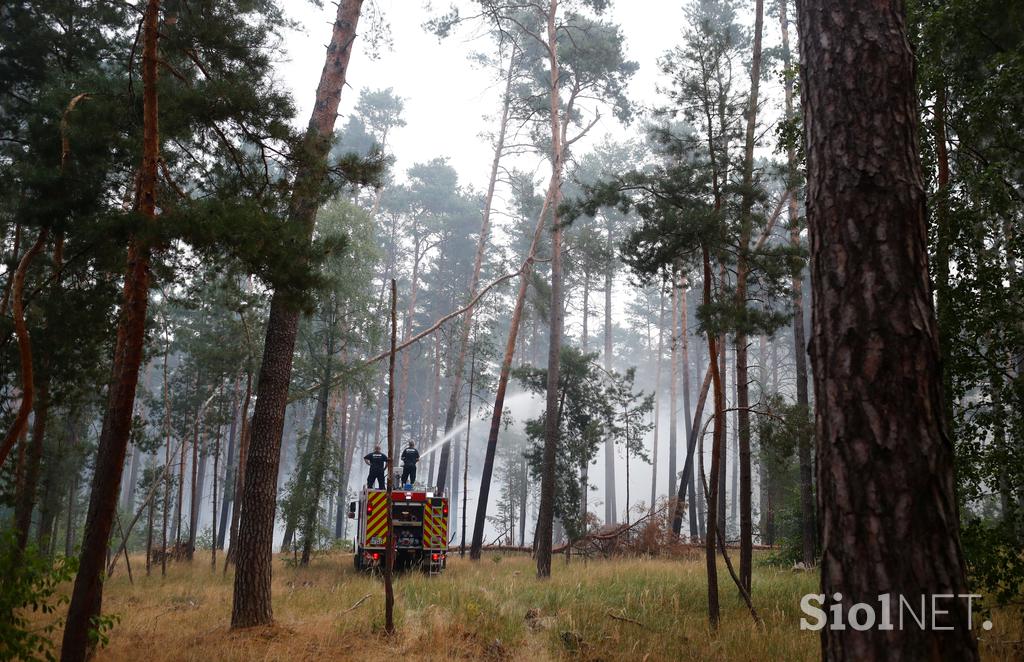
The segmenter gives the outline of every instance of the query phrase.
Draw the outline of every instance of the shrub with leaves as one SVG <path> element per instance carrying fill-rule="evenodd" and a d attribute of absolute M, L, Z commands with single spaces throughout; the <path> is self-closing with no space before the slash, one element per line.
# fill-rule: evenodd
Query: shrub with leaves
<path fill-rule="evenodd" d="M 40 554 L 31 546 L 19 554 L 12 532 L 0 540 L 0 573 L 3 577 L 0 592 L 0 659 L 39 660 L 56 660 L 52 647 L 53 634 L 62 624 L 61 618 L 37 619 L 32 614 L 54 615 L 59 606 L 67 603 L 68 596 L 60 593 L 61 586 L 72 579 L 77 569 L 77 559 L 60 556 L 50 559 Z"/>

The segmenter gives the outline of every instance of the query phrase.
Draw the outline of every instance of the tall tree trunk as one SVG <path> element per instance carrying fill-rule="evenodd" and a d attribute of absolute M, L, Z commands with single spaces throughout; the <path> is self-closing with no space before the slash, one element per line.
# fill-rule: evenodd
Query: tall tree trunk
<path fill-rule="evenodd" d="M 589 314 L 590 274 L 585 265 L 586 261 L 584 259 L 583 278 L 582 325 L 581 347 L 584 354 L 588 353 L 589 343 L 589 333 L 588 322 Z M 580 492 L 580 520 L 585 523 L 587 519 L 589 490 L 590 483 L 589 478 L 589 468 L 590 462 L 589 458 L 580 458 L 580 481 L 582 488 Z M 655 448 L 657 444 L 657 426 L 655 426 Z"/>
<path fill-rule="evenodd" d="M 12 285 L 11 289 L 13 301 L 12 310 L 14 324 L 18 345 L 22 382 L 21 387 L 21 400 L 13 422 L 4 439 L 0 444 L 0 467 L 2 467 L 9 453 L 26 429 L 29 415 L 33 407 L 33 399 L 35 391 L 33 375 L 33 358 L 29 331 L 25 322 L 23 306 L 23 291 L 28 268 L 32 260 L 44 248 L 49 231 L 44 227 L 40 232 L 36 241 L 21 259 L 12 277 Z"/>
<path fill-rule="evenodd" d="M 652 478 L 650 504 L 650 513 L 654 513 L 656 508 L 657 488 L 659 430 L 660 424 L 661 383 L 664 336 L 665 311 L 664 306 L 664 294 L 663 289 L 659 288 L 658 342 L 657 346 L 654 391 L 655 399 L 652 457 Z"/>
<path fill-rule="evenodd" d="M 679 485 L 671 515 L 673 535 L 677 536 L 681 533 L 684 494 L 688 484 L 692 490 L 694 483 L 694 470 L 698 465 L 696 457 L 698 446 L 698 438 L 702 435 L 703 429 L 702 422 L 704 409 L 712 375 L 709 369 L 705 374 L 696 405 L 693 425 L 687 439 L 687 453 L 684 467 L 679 479 Z M 691 493 L 691 502 L 695 499 L 695 495 Z"/>
<path fill-rule="evenodd" d="M 705 550 L 708 591 L 708 609 L 709 625 L 716 630 L 719 623 L 719 603 L 717 579 L 716 540 L 721 522 L 719 518 L 713 515 L 716 505 L 721 503 L 718 498 L 718 490 L 721 477 L 719 471 L 725 432 L 725 401 L 721 367 L 718 362 L 719 351 L 724 358 L 725 346 L 719 348 L 717 338 L 714 333 L 708 333 L 709 367 L 714 395 L 714 430 L 710 471 L 710 481 L 707 498 L 708 507 L 707 528 L 705 539 Z M 704 283 L 703 301 L 706 306 L 711 304 L 711 283 L 712 277 L 709 254 L 706 246 L 703 250 Z"/>
<path fill-rule="evenodd" d="M 612 368 L 613 338 L 612 313 L 612 300 L 613 274 L 615 264 L 613 250 L 613 225 L 610 216 L 606 215 L 606 252 L 607 264 L 605 272 L 604 294 L 605 298 L 604 313 L 604 348 L 603 357 L 605 370 L 610 373 Z M 615 445 L 612 435 L 608 435 L 605 440 L 605 489 L 606 523 L 615 524 L 617 520 L 617 501 L 616 497 L 617 489 L 615 471 Z"/>
<path fill-rule="evenodd" d="M 688 490 L 688 498 L 691 505 L 689 511 L 689 528 L 691 541 L 701 539 L 704 531 L 704 498 L 697 498 L 695 473 L 694 468 L 694 461 L 689 450 L 689 438 L 687 460 L 691 466 L 689 482 L 687 480 Z M 700 430 L 703 424 L 703 410 L 698 401 L 698 407 L 693 419 L 693 425 L 691 429 L 691 435 L 695 440 L 693 430 Z M 696 366 L 698 375 L 704 372 L 702 344 L 698 343 L 695 347 L 696 351 Z"/>
<path fill-rule="evenodd" d="M 48 556 L 53 556 L 54 529 L 59 510 L 59 502 L 61 497 L 56 487 L 63 482 L 64 476 L 60 475 L 61 471 L 60 460 L 64 454 L 64 439 L 58 438 L 57 445 L 53 456 L 47 461 L 43 478 L 42 492 L 40 498 L 40 521 L 36 538 L 36 544 L 40 552 Z"/>
<path fill-rule="evenodd" d="M 320 437 L 314 441 L 311 435 L 310 442 L 312 453 L 311 495 L 307 495 L 308 500 L 304 520 L 303 543 L 300 565 L 308 566 L 316 536 L 319 522 L 320 504 L 323 486 L 326 477 L 329 440 L 330 385 L 333 377 L 333 357 L 335 350 L 334 328 L 338 317 L 332 314 L 331 321 L 327 324 L 326 351 L 324 373 L 320 396 L 323 413 L 320 422 Z"/>
<path fill-rule="evenodd" d="M 468 471 L 472 414 L 474 381 L 476 366 L 476 346 L 474 342 L 471 361 L 467 412 L 468 410 L 465 449 L 465 459 L 462 472 L 462 498 L 461 531 L 460 557 L 464 557 L 466 548 L 466 516 L 468 492 Z"/>
<path fill-rule="evenodd" d="M 669 427 L 668 489 L 670 502 L 676 501 L 677 493 L 676 482 L 678 478 L 677 456 L 678 436 L 678 376 L 679 354 L 679 290 L 677 264 L 672 269 L 671 295 L 672 317 L 670 354 Z"/>
<path fill-rule="evenodd" d="M 33 512 L 36 504 L 38 483 L 44 447 L 45 434 L 50 402 L 48 376 L 44 373 L 36 387 L 37 395 L 34 406 L 30 445 L 28 451 L 24 479 L 16 496 L 15 510 L 16 558 L 15 567 L 20 561 L 20 557 L 27 545 Z"/>
<path fill-rule="evenodd" d="M 282 292 L 276 289 L 272 297 L 252 423 L 244 483 L 242 491 L 232 611 L 232 628 L 269 624 L 273 619 L 271 600 L 272 546 L 276 507 L 277 479 L 281 440 L 300 310 Z M 338 107 L 345 80 L 363 0 L 342 0 L 338 6 L 331 39 L 316 95 L 316 100 L 303 143 L 289 214 L 289 222 L 299 224 L 311 241 L 323 181 L 326 173 L 326 158 L 332 142 Z"/>
<path fill-rule="evenodd" d="M 364 404 L 362 400 L 358 399 L 355 404 L 354 410 L 350 417 L 348 439 L 345 450 L 341 477 L 339 483 L 339 503 L 343 503 L 347 499 L 349 485 L 351 481 L 352 469 L 356 449 L 360 447 L 361 440 L 365 437 L 367 431 L 363 423 Z M 346 537 L 347 515 L 339 511 L 339 516 L 342 517 L 339 537 Z"/>
<path fill-rule="evenodd" d="M 495 144 L 489 179 L 473 268 L 469 284 L 469 301 L 477 296 L 482 265 L 490 234 L 491 214 L 496 185 L 500 171 L 500 163 L 504 152 L 512 98 L 512 88 L 518 63 L 518 56 L 513 53 L 510 57 L 506 78 L 498 136 Z M 458 403 L 470 333 L 474 316 L 475 308 L 470 308 L 463 316 L 459 339 L 458 350 L 453 368 L 444 428 L 444 437 L 448 436 L 454 424 L 458 409 Z M 443 492 L 446 482 L 450 449 L 450 442 L 446 442 L 441 449 L 438 464 L 437 490 Z"/>
<path fill-rule="evenodd" d="M 240 412 L 240 379 L 236 376 L 233 394 L 232 415 L 229 426 L 225 477 L 223 483 L 223 492 L 220 515 L 220 520 L 216 545 L 220 550 L 224 549 L 228 523 L 229 510 L 232 510 L 231 504 L 235 500 L 234 481 L 238 461 L 235 452 L 236 437 Z"/>
<path fill-rule="evenodd" d="M 108 391 L 108 401 L 98 445 L 91 496 L 78 572 L 74 584 L 64 631 L 61 657 L 64 662 L 85 661 L 89 644 L 89 632 L 93 618 L 99 615 L 102 602 L 102 577 L 127 447 L 130 436 L 136 389 L 143 353 L 150 272 L 150 249 L 139 237 L 132 237 L 129 246 L 123 298 L 113 361 L 113 372 Z M 159 155 L 157 80 L 160 0 L 148 0 L 144 14 L 142 34 L 143 130 L 142 162 L 139 178 L 138 211 L 151 224 L 155 221 L 157 164 Z"/>
<path fill-rule="evenodd" d="M 150 498 L 147 508 L 147 526 L 146 549 L 146 577 L 150 576 L 152 567 L 153 536 L 156 498 Z"/>
<path fill-rule="evenodd" d="M 730 527 L 737 528 L 738 510 L 739 470 L 739 462 L 735 463 L 730 474 L 729 513 L 729 519 Z M 732 432 L 732 443 L 731 454 L 733 458 L 739 458 L 739 450 L 738 427 L 736 419 L 738 411 L 733 411 L 734 416 Z M 737 401 L 737 387 L 735 379 L 733 382 L 733 402 Z"/>
<path fill-rule="evenodd" d="M 727 535 L 727 494 L 726 485 L 728 473 L 728 459 L 726 448 L 728 441 L 728 433 L 727 414 L 723 412 L 721 423 L 722 433 L 722 447 L 719 460 L 718 487 L 718 497 L 716 511 L 719 522 L 718 529 Z M 727 396 L 727 384 L 728 380 L 727 363 L 728 348 L 726 335 L 722 334 L 718 337 L 719 357 L 719 372 L 722 382 L 722 410 L 728 409 Z M 722 281 L 724 284 L 724 273 Z"/>
<path fill-rule="evenodd" d="M 163 402 L 163 412 L 164 458 L 165 467 L 163 480 L 164 484 L 164 493 L 162 507 L 161 552 L 161 576 L 166 577 L 167 561 L 168 531 L 168 523 L 171 500 L 171 485 L 173 473 L 170 468 L 171 458 L 171 405 L 168 374 L 168 362 L 170 350 L 170 336 L 165 313 L 164 316 L 164 349 L 162 361 L 162 387 L 161 394 Z"/>
<path fill-rule="evenodd" d="M 828 610 L 839 592 L 844 612 L 857 602 L 875 603 L 882 592 L 915 600 L 921 595 L 968 594 L 953 476 L 953 445 L 946 428 L 937 327 L 928 275 L 925 196 L 917 146 L 917 110 L 913 52 L 907 38 L 902 3 L 881 3 L 865 0 L 824 0 L 798 5 L 804 118 L 807 129 L 808 217 L 812 262 L 813 304 L 812 357 L 816 398 L 817 481 L 822 545 L 822 587 Z M 969 602 L 953 598 L 933 612 L 934 628 L 822 630 L 823 658 L 830 660 L 889 660 L 894 659 L 979 660 L 976 640 L 968 626 Z"/>
<path fill-rule="evenodd" d="M 80 472 L 76 467 L 69 482 L 67 499 L 65 539 L 65 556 L 71 556 L 74 551 L 75 536 Z M 69 452 L 73 452 L 78 445 L 78 433 L 77 422 L 73 417 L 68 419 Z"/>
<path fill-rule="evenodd" d="M 769 485 L 770 479 L 767 450 L 763 439 L 759 438 L 758 443 L 759 523 L 759 544 L 768 544 L 766 540 L 767 522 L 769 499 Z M 768 335 L 761 333 L 759 337 L 759 348 L 758 352 L 759 362 L 759 386 L 761 403 L 764 404 L 768 395 Z"/>
<path fill-rule="evenodd" d="M 234 562 L 238 529 L 241 507 L 241 501 L 240 496 L 243 489 L 251 426 L 251 420 L 248 413 L 252 392 L 253 373 L 251 369 L 246 371 L 246 386 L 240 416 L 238 467 L 233 490 L 235 496 L 232 509 L 227 551 L 225 557 L 224 572 L 226 572 L 228 565 Z"/>
<path fill-rule="evenodd" d="M 805 565 L 810 566 L 814 564 L 816 543 L 813 484 L 812 440 L 808 434 L 801 432 L 798 447 L 800 482 L 802 560 Z M 809 396 L 803 296 L 803 266 L 793 271 L 792 280 L 794 316 L 793 321 L 794 352 L 796 368 L 797 403 L 800 410 L 809 414 Z M 788 205 L 790 245 L 795 249 L 800 248 L 800 225 L 796 195 L 790 195 Z M 789 28 L 787 12 L 788 3 L 784 2 L 779 4 L 783 51 L 783 64 L 788 73 L 791 67 L 791 53 L 789 43 Z M 793 77 L 787 74 L 785 78 L 785 116 L 788 122 L 793 119 Z M 788 188 L 795 190 L 798 167 L 794 145 L 787 147 L 787 158 L 790 182 Z"/>
<path fill-rule="evenodd" d="M 340 539 L 346 517 L 343 507 L 347 493 L 347 467 L 345 460 L 348 456 L 349 449 L 353 445 L 353 436 L 349 420 L 349 412 L 348 389 L 343 389 L 341 396 L 340 412 L 341 416 L 340 425 L 340 440 L 338 456 L 339 462 L 336 472 L 338 485 L 336 493 L 337 509 L 334 524 L 334 539 Z"/>
<path fill-rule="evenodd" d="M 552 145 L 551 225 L 552 229 L 551 288 L 549 315 L 549 337 L 545 418 L 540 501 L 536 539 L 536 557 L 538 578 L 550 577 L 555 493 L 555 469 L 557 449 L 559 441 L 559 423 L 558 416 L 560 357 L 563 324 L 562 259 L 561 253 L 562 231 L 558 221 L 561 192 L 563 157 L 559 86 L 558 42 L 556 31 L 558 0 L 550 0 L 547 16 L 547 51 L 550 67 L 550 118 Z"/>
<path fill-rule="evenodd" d="M 189 561 L 193 561 L 200 516 L 200 507 L 203 494 L 203 482 L 206 456 L 205 441 L 206 437 L 205 426 L 202 420 L 204 413 L 201 408 L 197 413 L 194 428 L 192 447 L 191 470 L 191 481 L 189 519 L 189 530 L 186 553 Z"/>
<path fill-rule="evenodd" d="M 385 595 L 385 632 L 391 636 L 395 630 L 393 615 L 394 607 L 393 574 L 396 546 L 393 522 L 393 506 L 394 474 L 393 467 L 395 451 L 394 425 L 395 421 L 395 396 L 394 381 L 397 328 L 397 289 L 395 279 L 390 280 L 391 295 L 390 320 L 390 346 L 388 370 L 387 409 L 387 440 L 388 444 L 386 490 L 386 518 L 387 522 L 384 573 Z"/>
<path fill-rule="evenodd" d="M 735 377 L 739 473 L 740 582 L 749 596 L 751 588 L 753 536 L 752 517 L 752 468 L 750 444 L 749 381 L 748 370 L 748 341 L 745 329 L 741 328 L 736 333 L 736 356 Z M 761 73 L 763 19 L 763 0 L 755 0 L 755 18 L 750 90 L 747 115 L 743 169 L 743 194 L 741 204 L 740 248 L 738 252 L 736 298 L 737 307 L 744 310 L 747 305 L 748 252 L 750 244 L 753 206 L 754 202 L 753 179 L 753 166 L 760 77 Z"/>
<path fill-rule="evenodd" d="M 680 342 L 680 352 L 679 361 L 681 369 L 682 383 L 682 398 L 684 431 L 687 444 L 692 435 L 691 408 L 690 396 L 691 382 L 689 364 L 688 321 L 687 305 L 688 301 L 688 282 L 687 277 L 683 275 L 679 293 L 679 327 L 675 332 L 679 334 Z M 680 487 L 677 491 L 677 496 L 682 500 L 686 483 L 681 482 Z"/>
<path fill-rule="evenodd" d="M 528 496 L 528 481 L 525 479 L 528 473 L 527 461 L 524 454 L 520 460 L 520 472 L 523 477 L 520 488 L 519 501 L 519 547 L 525 547 L 525 539 L 527 512 Z"/>
<path fill-rule="evenodd" d="M 216 430 L 213 453 L 214 460 L 212 478 L 211 515 L 211 572 L 216 571 L 216 552 L 218 547 L 217 542 L 218 538 L 217 519 L 218 478 L 221 434 L 221 428 L 219 424 Z"/>
<path fill-rule="evenodd" d="M 471 549 L 471 559 L 478 561 L 482 547 L 489 493 L 497 445 L 504 409 L 504 401 L 512 367 L 516 343 L 521 323 L 534 262 L 553 194 L 554 177 L 552 178 L 536 224 L 533 237 L 522 267 L 519 279 L 519 287 L 509 326 L 509 333 L 499 374 L 481 477 L 480 494 L 477 505 Z"/>

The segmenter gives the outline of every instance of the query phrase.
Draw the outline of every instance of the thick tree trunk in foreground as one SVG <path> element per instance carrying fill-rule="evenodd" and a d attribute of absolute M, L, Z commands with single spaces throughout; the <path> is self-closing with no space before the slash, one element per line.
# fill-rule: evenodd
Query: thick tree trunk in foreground
<path fill-rule="evenodd" d="M 92 618 L 100 614 L 102 602 L 102 583 L 107 549 L 116 508 L 126 451 L 130 436 L 136 389 L 143 352 L 150 273 L 149 248 L 134 236 L 130 241 L 123 293 L 123 302 L 117 331 L 112 377 L 108 390 L 108 400 L 98 445 L 91 494 L 78 570 L 71 598 L 63 637 L 61 657 L 64 662 L 78 662 L 86 659 Z M 138 212 L 154 223 L 156 207 L 156 182 L 159 153 L 157 77 L 160 0 L 148 0 L 143 19 L 142 43 L 143 113 L 142 162 L 139 175 Z"/>
<path fill-rule="evenodd" d="M 804 111 L 808 149 L 808 210 L 814 291 L 812 357 L 814 369 L 823 592 L 831 606 L 833 593 L 841 593 L 844 612 L 857 602 L 877 604 L 879 593 L 905 597 L 913 604 L 923 595 L 967 593 L 953 476 L 953 446 L 946 429 L 936 322 L 928 276 L 925 201 L 917 144 L 917 116 L 913 53 L 907 39 L 902 3 L 861 0 L 824 0 L 798 6 Z M 823 657 L 828 660 L 978 660 L 977 643 L 967 625 L 968 601 L 946 598 L 932 615 L 940 629 L 822 629 Z"/>
<path fill-rule="evenodd" d="M 802 558 L 807 567 L 814 564 L 816 541 L 813 486 L 812 439 L 806 434 L 802 434 L 798 446 L 800 481 Z M 809 398 L 806 343 L 804 327 L 803 273 L 802 267 L 794 272 L 792 279 L 794 316 L 793 323 L 794 350 L 796 373 L 797 404 L 802 411 L 809 412 Z M 797 199 L 795 194 L 789 197 L 788 208 L 790 245 L 794 248 L 799 248 L 801 243 Z M 791 52 L 789 46 L 787 3 L 779 3 L 783 51 L 783 65 L 787 71 L 791 65 Z M 788 122 L 793 116 L 793 79 L 788 75 L 785 80 L 785 116 Z M 797 177 L 797 164 L 795 147 L 789 146 L 787 150 L 787 161 L 791 180 Z M 788 188 L 795 191 L 795 182 L 791 181 Z"/>
<path fill-rule="evenodd" d="M 262 362 L 259 375 L 242 493 L 238 505 L 241 509 L 235 558 L 236 566 L 232 612 L 232 628 L 269 624 L 273 618 L 271 602 L 272 551 L 281 438 L 290 382 L 299 311 L 281 291 L 275 291 L 271 303 Z M 300 224 L 311 239 L 315 221 L 320 190 L 326 170 L 326 159 L 332 140 L 341 93 L 344 85 L 363 0 L 344 0 L 339 3 L 331 40 L 316 95 L 316 101 L 301 150 L 301 159 L 289 212 L 289 222 Z"/>

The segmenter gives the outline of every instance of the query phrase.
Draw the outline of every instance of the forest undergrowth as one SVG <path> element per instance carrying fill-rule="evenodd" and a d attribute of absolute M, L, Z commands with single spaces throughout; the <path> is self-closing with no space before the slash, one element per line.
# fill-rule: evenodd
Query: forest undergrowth
<path fill-rule="evenodd" d="M 349 554 L 335 553 L 317 556 L 308 568 L 292 567 L 285 557 L 277 557 L 274 572 L 274 626 L 229 631 L 232 574 L 213 573 L 199 556 L 193 564 L 171 563 L 164 579 L 156 566 L 151 577 L 144 576 L 144 558 L 133 558 L 134 585 L 121 567 L 105 588 L 104 612 L 117 621 L 96 661 L 235 660 L 364 660 L 378 659 L 455 660 L 629 660 L 653 662 L 675 660 L 820 660 L 818 633 L 799 630 L 801 596 L 818 590 L 818 573 L 774 567 L 755 561 L 754 592 L 765 629 L 757 628 L 721 566 L 722 622 L 717 634 L 707 629 L 705 575 L 702 558 L 586 560 L 557 558 L 549 581 L 537 582 L 533 560 L 527 556 L 487 554 L 479 564 L 453 557 L 446 574 L 435 578 L 418 573 L 400 574 L 396 581 L 396 636 L 384 634 L 383 586 L 379 578 L 354 571 Z M 993 614 L 994 629 L 980 637 L 984 660 L 1015 660 L 1024 652 L 1021 612 Z"/>

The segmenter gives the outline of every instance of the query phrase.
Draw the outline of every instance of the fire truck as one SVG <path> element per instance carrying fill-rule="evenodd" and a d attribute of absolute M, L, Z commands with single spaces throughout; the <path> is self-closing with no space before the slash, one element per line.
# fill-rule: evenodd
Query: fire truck
<path fill-rule="evenodd" d="M 445 494 L 437 494 L 422 486 L 405 485 L 406 489 L 393 489 L 392 515 L 396 545 L 395 568 L 408 569 L 419 568 L 431 574 L 439 574 L 445 569 L 448 546 L 449 501 Z M 357 570 L 370 570 L 383 567 L 387 542 L 387 490 L 363 488 L 357 501 L 350 502 L 348 517 L 357 520 L 354 563 Z"/>

